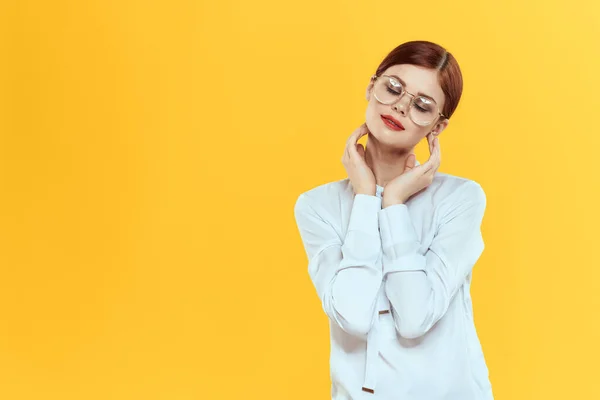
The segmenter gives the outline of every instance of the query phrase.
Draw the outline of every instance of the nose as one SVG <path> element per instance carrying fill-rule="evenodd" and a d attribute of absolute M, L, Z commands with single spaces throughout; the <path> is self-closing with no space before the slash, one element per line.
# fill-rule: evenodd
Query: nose
<path fill-rule="evenodd" d="M 397 112 L 405 116 L 409 106 L 410 100 L 409 96 L 402 96 L 397 102 L 392 105 L 392 109 Z"/>

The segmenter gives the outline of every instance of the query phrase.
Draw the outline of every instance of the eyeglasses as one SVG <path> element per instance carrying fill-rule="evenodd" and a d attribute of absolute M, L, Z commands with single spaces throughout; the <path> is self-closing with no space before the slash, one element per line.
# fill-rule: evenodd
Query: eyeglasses
<path fill-rule="evenodd" d="M 416 125 L 425 126 L 432 124 L 439 116 L 447 119 L 447 117 L 440 112 L 439 107 L 433 98 L 427 96 L 411 94 L 405 90 L 404 86 L 399 80 L 394 77 L 386 75 L 378 76 L 374 74 L 371 78 L 374 82 L 373 94 L 378 101 L 383 104 L 390 105 L 397 103 L 407 93 L 411 98 L 409 108 L 409 117 Z"/>

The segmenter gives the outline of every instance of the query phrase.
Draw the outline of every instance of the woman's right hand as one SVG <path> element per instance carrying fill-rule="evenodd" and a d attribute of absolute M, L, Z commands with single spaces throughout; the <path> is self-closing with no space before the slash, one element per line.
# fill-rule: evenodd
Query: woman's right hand
<path fill-rule="evenodd" d="M 361 194 L 376 195 L 376 182 L 374 174 L 365 161 L 365 149 L 363 145 L 356 143 L 360 138 L 369 132 L 365 122 L 360 127 L 355 130 L 350 136 L 347 141 L 344 153 L 342 157 L 342 162 L 346 170 L 355 194 Z"/>

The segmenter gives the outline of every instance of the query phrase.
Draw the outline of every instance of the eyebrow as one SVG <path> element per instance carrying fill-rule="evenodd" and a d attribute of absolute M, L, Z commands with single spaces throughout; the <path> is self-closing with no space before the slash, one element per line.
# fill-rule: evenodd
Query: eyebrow
<path fill-rule="evenodd" d="M 422 92 L 419 92 L 416 94 L 427 97 L 431 99 L 437 103 L 435 104 L 439 104 L 435 99 L 435 98 L 426 94 Z M 405 87 L 407 86 L 405 81 L 403 80 L 399 77 L 395 75 L 388 75 L 395 78 L 401 82 Z"/>

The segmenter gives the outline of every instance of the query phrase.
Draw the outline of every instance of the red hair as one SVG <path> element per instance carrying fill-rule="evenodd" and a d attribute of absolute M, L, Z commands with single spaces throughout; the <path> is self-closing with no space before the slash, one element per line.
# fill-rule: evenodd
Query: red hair
<path fill-rule="evenodd" d="M 462 93 L 463 85 L 462 75 L 458 64 L 454 56 L 441 46 L 437 44 L 427 41 L 410 41 L 402 44 L 393 49 L 384 59 L 376 70 L 376 76 L 382 75 L 385 70 L 391 66 L 399 64 L 409 64 L 434 69 L 438 72 L 438 81 L 445 96 L 445 103 L 442 112 L 448 119 L 453 114 L 457 107 Z"/>

